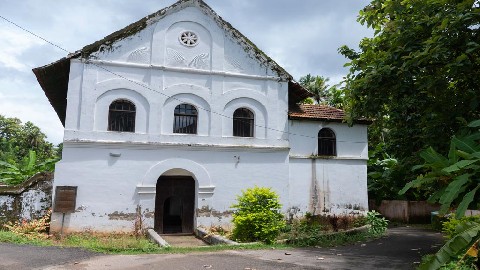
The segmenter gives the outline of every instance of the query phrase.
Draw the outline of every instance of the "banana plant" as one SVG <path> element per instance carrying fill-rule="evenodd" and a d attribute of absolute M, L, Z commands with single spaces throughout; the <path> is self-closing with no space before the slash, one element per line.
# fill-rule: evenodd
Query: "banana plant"
<path fill-rule="evenodd" d="M 480 127 L 480 119 L 469 124 L 468 127 L 477 129 L 473 132 L 467 132 L 459 136 L 454 136 L 451 141 L 449 154 L 445 157 L 430 147 L 420 152 L 420 156 L 426 163 L 413 167 L 413 171 L 422 169 L 424 173 L 419 175 L 416 179 L 406 184 L 399 194 L 404 194 L 407 190 L 427 185 L 433 185 L 438 187 L 438 190 L 429 198 L 429 202 L 437 202 L 441 204 L 440 214 L 445 214 L 453 207 L 457 207 L 456 214 L 457 218 L 462 217 L 469 205 L 476 207 L 480 206 L 471 204 L 480 202 L 480 192 L 477 193 L 480 188 L 480 132 L 477 127 Z"/>
<path fill-rule="evenodd" d="M 480 239 L 480 223 L 475 222 L 460 223 L 456 228 L 455 235 L 448 241 L 444 245 L 429 261 L 422 263 L 419 268 L 421 270 L 428 270 L 439 269 L 454 258 L 461 257 L 459 264 L 468 256 L 473 257 L 478 259 L 478 251 Z"/>
<path fill-rule="evenodd" d="M 399 194 L 403 194 L 410 189 L 428 185 L 438 187 L 437 191 L 431 195 L 428 201 L 432 203 L 438 202 L 441 205 L 440 214 L 445 214 L 453 208 L 456 208 L 455 214 L 457 218 L 461 218 L 469 207 L 480 208 L 480 161 L 480 133 L 479 129 L 480 125 L 480 120 L 476 120 L 468 124 L 468 128 L 459 135 L 452 138 L 448 155 L 444 156 L 437 152 L 431 147 L 424 150 L 419 154 L 424 161 L 424 164 L 412 167 L 412 170 L 422 170 L 423 173 L 419 175 L 416 179 L 406 184 Z M 456 229 L 456 233 L 431 259 L 420 266 L 420 269 L 438 269 L 453 259 L 462 258 L 460 262 L 468 256 L 476 257 L 478 261 L 478 248 L 480 240 L 480 223 L 476 222 L 467 222 L 459 225 Z"/>
<path fill-rule="evenodd" d="M 0 161 L 0 182 L 9 185 L 15 185 L 20 184 L 39 172 L 52 171 L 54 170 L 54 166 L 58 159 L 50 159 L 40 163 L 37 163 L 37 159 L 35 151 L 29 151 L 29 155 L 24 159 L 22 163 L 18 165 L 9 163 L 5 161 Z"/>

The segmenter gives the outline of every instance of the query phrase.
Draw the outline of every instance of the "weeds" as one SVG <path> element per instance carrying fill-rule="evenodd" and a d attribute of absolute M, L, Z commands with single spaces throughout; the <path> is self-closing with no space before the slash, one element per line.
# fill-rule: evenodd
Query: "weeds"
<path fill-rule="evenodd" d="M 134 223 L 134 227 L 133 232 L 136 238 L 138 239 L 146 235 L 146 230 L 144 226 L 144 219 L 142 213 L 141 206 L 139 205 L 137 205 L 136 209 L 136 213 Z"/>
<path fill-rule="evenodd" d="M 29 220 L 23 219 L 20 221 L 12 222 L 2 225 L 14 234 L 18 236 L 24 237 L 30 240 L 45 240 L 50 236 L 46 233 L 50 225 L 50 218 L 52 211 L 49 209 L 43 217 L 38 219 Z"/>
<path fill-rule="evenodd" d="M 371 218 L 358 215 L 318 215 L 314 216 L 308 213 L 302 218 L 292 220 L 287 226 L 281 235 L 287 242 L 296 246 L 320 246 L 325 247 L 341 245 L 362 241 L 378 237 L 384 233 L 387 226 L 383 227 L 384 223 L 379 221 L 377 216 L 373 215 L 376 219 Z M 351 229 L 363 226 L 368 224 L 371 225 L 372 219 L 375 223 L 375 231 L 351 231 Z"/>
<path fill-rule="evenodd" d="M 156 253 L 162 249 L 159 246 L 151 242 L 144 237 L 140 237 L 136 234 L 121 233 L 111 234 L 94 233 L 88 232 L 90 233 L 72 233 L 64 236 L 61 242 L 62 245 L 72 247 L 78 247 L 85 248 L 92 251 L 106 253 L 136 254 L 143 253 Z"/>

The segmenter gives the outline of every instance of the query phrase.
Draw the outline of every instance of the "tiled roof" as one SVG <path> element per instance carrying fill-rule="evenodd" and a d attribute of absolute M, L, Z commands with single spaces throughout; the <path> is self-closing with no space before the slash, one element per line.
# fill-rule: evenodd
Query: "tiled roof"
<path fill-rule="evenodd" d="M 291 108 L 289 112 L 289 117 L 293 119 L 306 119 L 317 120 L 342 121 L 345 119 L 345 113 L 343 110 L 328 106 L 324 105 L 304 104 L 300 104 L 295 107 Z"/>
<path fill-rule="evenodd" d="M 298 104 L 290 108 L 289 113 L 289 119 L 306 120 L 310 120 L 338 122 L 343 122 L 345 119 L 345 113 L 343 110 L 328 106 L 324 105 L 304 104 Z M 372 120 L 364 118 L 356 119 L 355 118 L 354 123 L 361 124 L 371 124 Z"/>

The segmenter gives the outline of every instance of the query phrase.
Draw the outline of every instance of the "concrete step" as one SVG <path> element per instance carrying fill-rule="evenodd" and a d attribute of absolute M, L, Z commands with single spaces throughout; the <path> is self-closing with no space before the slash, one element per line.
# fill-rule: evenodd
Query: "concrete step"
<path fill-rule="evenodd" d="M 198 239 L 195 235 L 191 234 L 186 235 L 184 234 L 160 234 L 160 235 L 170 246 L 175 247 L 194 247 L 209 246 L 205 242 L 200 239 Z"/>

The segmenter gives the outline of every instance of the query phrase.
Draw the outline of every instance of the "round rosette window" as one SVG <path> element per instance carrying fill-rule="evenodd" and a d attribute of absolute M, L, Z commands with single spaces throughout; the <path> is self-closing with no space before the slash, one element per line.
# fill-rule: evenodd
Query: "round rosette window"
<path fill-rule="evenodd" d="M 182 32 L 179 37 L 179 41 L 184 45 L 190 47 L 196 46 L 197 45 L 199 40 L 198 35 L 191 31 L 184 31 L 186 32 Z"/>

